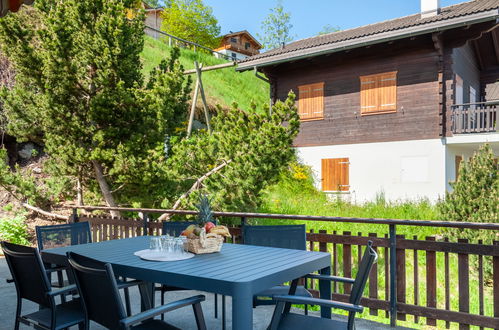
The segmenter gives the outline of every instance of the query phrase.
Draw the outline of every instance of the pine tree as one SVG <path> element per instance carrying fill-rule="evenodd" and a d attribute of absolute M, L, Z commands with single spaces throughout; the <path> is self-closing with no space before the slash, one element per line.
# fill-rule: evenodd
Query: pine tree
<path fill-rule="evenodd" d="M 144 42 L 144 14 L 139 12 L 131 21 L 126 18 L 126 11 L 135 7 L 136 0 L 67 0 L 63 1 L 37 0 L 34 8 L 25 9 L 17 15 L 10 15 L 0 21 L 0 42 L 16 73 L 16 82 L 12 88 L 4 88 L 1 95 L 9 125 L 8 132 L 19 138 L 40 138 L 55 165 L 57 175 L 79 178 L 90 177 L 89 188 L 98 186 L 108 206 L 116 206 L 114 190 L 119 189 L 119 195 L 145 195 L 144 191 L 151 188 L 150 183 L 156 182 L 165 158 L 164 147 L 165 139 L 175 134 L 176 129 L 186 117 L 189 92 L 189 84 L 178 61 L 179 51 L 174 51 L 171 57 L 152 72 L 148 81 L 144 82 L 140 57 Z"/>
<path fill-rule="evenodd" d="M 299 130 L 299 119 L 295 105 L 295 95 L 291 93 L 285 102 L 278 101 L 273 107 L 271 115 L 268 111 L 261 111 L 260 115 L 254 108 L 250 113 L 238 109 L 236 104 L 228 111 L 219 110 L 212 122 L 213 134 L 203 130 L 196 132 L 191 138 L 185 139 L 173 147 L 173 155 L 169 160 L 171 169 L 175 171 L 172 177 L 179 177 L 179 193 L 185 191 L 197 180 L 211 170 L 226 164 L 221 170 L 215 173 L 199 184 L 199 192 L 209 195 L 216 209 L 230 211 L 254 211 L 261 201 L 260 197 L 263 189 L 277 181 L 282 170 L 286 168 L 294 158 L 293 141 Z M 191 201 L 186 201 L 184 205 L 192 205 L 196 194 L 192 194 Z"/>
<path fill-rule="evenodd" d="M 446 198 L 441 207 L 441 212 L 444 218 L 448 220 L 460 221 L 483 222 L 499 222 L 499 176 L 497 163 L 494 159 L 494 155 L 491 148 L 488 144 L 484 144 L 479 149 L 469 160 L 462 162 L 459 171 L 458 179 L 452 185 L 453 191 L 446 194 Z"/>

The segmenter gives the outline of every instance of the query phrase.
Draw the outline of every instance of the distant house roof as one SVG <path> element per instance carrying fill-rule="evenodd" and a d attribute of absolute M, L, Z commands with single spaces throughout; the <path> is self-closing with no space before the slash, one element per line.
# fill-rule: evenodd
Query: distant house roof
<path fill-rule="evenodd" d="M 399 39 L 410 36 L 448 29 L 459 26 L 493 20 L 499 18 L 499 0 L 475 0 L 442 8 L 438 15 L 422 18 L 420 13 L 385 21 L 356 28 L 340 31 L 296 41 L 278 48 L 256 55 L 240 61 L 237 70 L 245 70 L 255 67 L 270 65 L 342 50 L 350 49 L 390 40 Z"/>
<path fill-rule="evenodd" d="M 243 30 L 236 32 L 232 32 L 228 34 L 222 36 L 223 39 L 226 38 L 234 36 L 236 36 L 240 35 L 245 34 L 251 39 L 255 42 L 256 46 L 257 44 L 260 50 L 263 46 L 259 43 L 257 39 L 250 34 L 247 30 Z"/>

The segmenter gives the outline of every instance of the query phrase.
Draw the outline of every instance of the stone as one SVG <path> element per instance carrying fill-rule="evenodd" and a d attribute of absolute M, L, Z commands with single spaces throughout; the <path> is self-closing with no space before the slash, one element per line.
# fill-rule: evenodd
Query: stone
<path fill-rule="evenodd" d="M 25 144 L 24 144 L 22 148 L 18 151 L 18 155 L 23 159 L 29 159 L 31 158 L 33 154 L 33 150 L 35 150 L 35 147 L 33 143 L 29 142 Z"/>

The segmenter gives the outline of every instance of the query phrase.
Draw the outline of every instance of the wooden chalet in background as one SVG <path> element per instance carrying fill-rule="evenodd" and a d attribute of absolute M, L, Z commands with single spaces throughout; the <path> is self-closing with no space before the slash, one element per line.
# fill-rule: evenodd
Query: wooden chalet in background
<path fill-rule="evenodd" d="M 439 0 L 422 0 L 422 13 L 297 41 L 241 61 L 237 67 L 240 71 L 257 69 L 270 79 L 272 100 L 285 99 L 290 89 L 296 93 L 302 128 L 294 143 L 300 158 L 313 169 L 317 179 L 317 187 L 328 192 L 346 194 L 355 201 L 373 200 L 381 191 L 388 200 L 423 198 L 437 200 L 450 188 L 449 182 L 455 180 L 460 161 L 470 156 L 484 143 L 489 143 L 497 155 L 499 151 L 498 113 L 499 103 L 499 0 L 476 0 L 441 8 Z"/>
<path fill-rule="evenodd" d="M 223 36 L 221 39 L 220 47 L 213 50 L 226 55 L 234 60 L 241 60 L 249 57 L 250 56 L 257 55 L 262 46 L 248 31 L 245 30 L 237 32 L 232 32 L 228 34 Z"/>

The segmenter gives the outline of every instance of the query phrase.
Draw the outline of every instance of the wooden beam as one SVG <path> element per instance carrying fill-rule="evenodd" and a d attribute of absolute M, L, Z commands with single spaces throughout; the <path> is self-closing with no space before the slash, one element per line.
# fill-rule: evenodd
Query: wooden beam
<path fill-rule="evenodd" d="M 483 60 L 481 54 L 480 48 L 477 40 L 473 40 L 471 43 L 473 47 L 479 68 L 481 70 L 485 69 L 484 68 L 484 65 Z"/>
<path fill-rule="evenodd" d="M 199 90 L 199 79 L 197 79 L 195 85 L 194 94 L 191 105 L 191 109 L 189 117 L 188 125 L 187 130 L 187 136 L 189 137 L 191 133 L 192 129 L 195 111 Z M 198 63 L 195 61 L 194 63 L 196 68 L 201 69 L 202 69 L 202 63 L 198 68 Z"/>
<path fill-rule="evenodd" d="M 236 62 L 228 62 L 230 63 L 226 63 L 210 66 L 208 66 L 201 69 L 202 72 L 220 69 L 236 66 Z M 196 73 L 196 69 L 191 69 L 190 70 L 186 70 L 185 69 L 184 74 L 194 74 Z"/>
<path fill-rule="evenodd" d="M 207 127 L 209 133 L 211 133 L 210 116 L 208 110 L 208 106 L 204 91 L 204 86 L 203 88 L 201 73 L 202 75 L 201 67 L 198 66 L 197 62 L 195 62 L 196 72 L 197 76 L 197 80 L 199 84 L 199 88 L 203 105 L 205 115 L 205 119 Z"/>
<path fill-rule="evenodd" d="M 494 49 L 496 55 L 496 59 L 499 65 L 499 28 L 496 28 L 490 32 L 493 41 Z"/>

